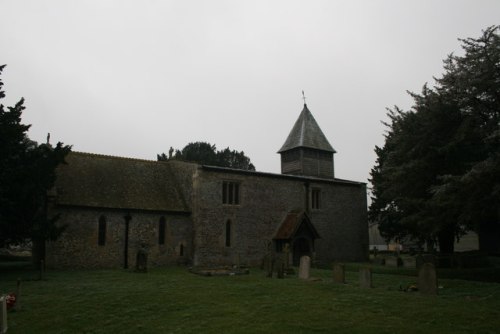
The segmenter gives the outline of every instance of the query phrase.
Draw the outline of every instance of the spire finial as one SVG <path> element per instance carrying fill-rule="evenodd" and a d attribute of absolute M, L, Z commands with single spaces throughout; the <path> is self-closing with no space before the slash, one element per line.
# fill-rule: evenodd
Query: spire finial
<path fill-rule="evenodd" d="M 306 105 L 306 99 L 305 94 L 303 89 L 302 91 L 303 98 L 304 102 L 304 105 Z"/>

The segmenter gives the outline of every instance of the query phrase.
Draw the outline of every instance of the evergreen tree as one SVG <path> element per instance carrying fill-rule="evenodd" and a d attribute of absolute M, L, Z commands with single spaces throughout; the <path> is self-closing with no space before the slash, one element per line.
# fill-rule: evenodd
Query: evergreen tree
<path fill-rule="evenodd" d="M 56 217 L 47 217 L 46 213 L 47 197 L 47 191 L 51 189 L 55 181 L 55 170 L 58 165 L 64 162 L 64 158 L 71 148 L 60 143 L 53 147 L 48 144 L 39 145 L 28 138 L 27 132 L 31 125 L 22 124 L 21 119 L 25 99 L 21 99 L 15 106 L 6 108 L 0 103 L 0 247 L 8 244 L 27 240 L 40 241 L 56 238 L 61 229 L 55 226 Z M 3 83 L 0 79 L 0 98 L 4 98 L 6 94 L 2 91 Z M 0 74 L 6 66 L 2 65 L 0 69 Z"/>
<path fill-rule="evenodd" d="M 499 209 L 500 177 L 499 169 L 500 51 L 499 26 L 486 29 L 480 39 L 462 39 L 465 55 L 460 57 L 451 55 L 445 60 L 445 73 L 434 89 L 423 88 L 421 94 L 411 94 L 415 103 L 410 111 L 404 112 L 397 108 L 389 111 L 388 129 L 384 147 L 376 147 L 377 161 L 371 172 L 371 180 L 373 187 L 373 199 L 370 209 L 370 219 L 379 222 L 382 235 L 388 239 L 408 236 L 421 242 L 438 239 L 441 252 L 452 252 L 454 240 L 469 230 L 486 231 L 490 241 L 482 243 L 482 248 L 493 251 L 492 244 L 498 245 L 500 213 Z"/>
<path fill-rule="evenodd" d="M 231 150 L 228 148 L 217 152 L 216 146 L 205 142 L 195 142 L 187 144 L 182 150 L 175 150 L 175 155 L 172 146 L 169 151 L 169 157 L 164 153 L 158 154 L 157 157 L 158 161 L 166 161 L 171 159 L 187 161 L 207 165 L 238 169 L 255 171 L 255 166 L 251 163 L 250 158 L 245 155 L 243 151 L 239 152 L 235 150 Z"/>

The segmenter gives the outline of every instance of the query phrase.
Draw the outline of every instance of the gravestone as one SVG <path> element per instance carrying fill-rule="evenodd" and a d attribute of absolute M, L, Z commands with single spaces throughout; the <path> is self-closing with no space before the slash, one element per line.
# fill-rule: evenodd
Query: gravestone
<path fill-rule="evenodd" d="M 421 294 L 428 295 L 438 295 L 438 287 L 436 270 L 434 264 L 430 263 L 424 263 L 419 270 L 418 281 L 418 288 Z"/>
<path fill-rule="evenodd" d="M 290 265 L 290 247 L 288 243 L 286 243 L 283 250 L 284 269 L 284 273 L 287 275 L 292 275 L 295 273 L 293 268 Z"/>
<path fill-rule="evenodd" d="M 0 296 L 0 333 L 2 334 L 6 333 L 8 328 L 7 323 L 7 309 L 6 296 Z"/>
<path fill-rule="evenodd" d="M 416 267 L 416 261 L 415 257 L 408 257 L 403 260 L 403 266 L 406 268 L 410 268 L 415 269 Z"/>
<path fill-rule="evenodd" d="M 271 278 L 272 278 L 273 274 L 274 264 L 275 260 L 274 255 L 272 249 L 272 243 L 270 242 L 267 243 L 267 248 L 264 265 L 266 272 L 266 277 Z"/>
<path fill-rule="evenodd" d="M 145 273 L 147 272 L 147 261 L 148 255 L 146 250 L 145 247 L 141 247 L 137 252 L 136 261 L 136 272 Z"/>
<path fill-rule="evenodd" d="M 279 279 L 283 279 L 284 277 L 284 265 L 283 261 L 279 258 L 278 257 L 275 263 L 276 270 L 277 274 L 277 278 Z"/>
<path fill-rule="evenodd" d="M 344 284 L 345 282 L 345 265 L 341 263 L 334 263 L 333 266 L 333 281 L 336 283 Z"/>
<path fill-rule="evenodd" d="M 437 261 L 435 256 L 431 254 L 425 254 L 421 255 L 418 255 L 416 258 L 416 266 L 417 270 L 421 270 L 420 269 L 424 263 L 430 263 L 434 265 L 436 268 Z"/>
<path fill-rule="evenodd" d="M 266 272 L 266 277 L 272 278 L 274 267 L 274 257 L 271 255 L 269 254 L 265 256 L 264 265 Z"/>
<path fill-rule="evenodd" d="M 303 279 L 306 280 L 310 278 L 310 270 L 311 260 L 309 256 L 303 256 L 300 258 L 299 273 L 298 275 L 299 279 Z"/>
<path fill-rule="evenodd" d="M 385 259 L 385 264 L 386 266 L 395 267 L 399 267 L 402 263 L 402 261 L 400 257 L 390 256 Z"/>
<path fill-rule="evenodd" d="M 366 268 L 360 268 L 359 273 L 359 283 L 361 288 L 372 288 L 372 275 L 371 270 L 372 269 L 364 267 Z"/>

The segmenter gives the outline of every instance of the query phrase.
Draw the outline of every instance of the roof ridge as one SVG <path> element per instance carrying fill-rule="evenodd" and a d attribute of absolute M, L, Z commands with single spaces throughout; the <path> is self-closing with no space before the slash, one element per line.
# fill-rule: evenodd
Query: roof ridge
<path fill-rule="evenodd" d="M 155 163 L 162 163 L 165 161 L 161 161 L 145 159 L 129 157 L 110 155 L 103 154 L 77 151 L 71 151 L 72 154 L 76 154 L 94 157 L 107 158 L 109 158 L 119 160 L 126 160 L 142 162 Z"/>

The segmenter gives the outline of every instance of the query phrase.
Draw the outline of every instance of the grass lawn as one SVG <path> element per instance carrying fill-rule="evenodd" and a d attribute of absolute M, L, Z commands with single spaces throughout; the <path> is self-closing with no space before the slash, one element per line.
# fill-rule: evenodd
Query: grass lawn
<path fill-rule="evenodd" d="M 264 272 L 253 268 L 250 275 L 236 276 L 203 277 L 188 273 L 185 268 L 177 267 L 150 270 L 147 274 L 118 270 L 70 271 L 48 271 L 44 281 L 27 280 L 37 277 L 36 273 L 18 268 L 6 270 L 0 266 L 0 292 L 14 291 L 17 277 L 27 279 L 22 283 L 21 310 L 9 312 L 9 334 L 22 333 L 427 333 L 498 333 L 500 329 L 500 284 L 443 279 L 438 282 L 442 286 L 439 296 L 422 296 L 417 292 L 400 292 L 399 286 L 415 282 L 415 277 L 382 273 L 373 275 L 374 289 L 361 289 L 357 286 L 358 273 L 354 271 L 346 272 L 347 285 L 333 284 L 330 270 L 312 270 L 312 276 L 321 279 L 316 281 L 300 281 L 296 277 L 279 280 L 266 278 Z"/>

